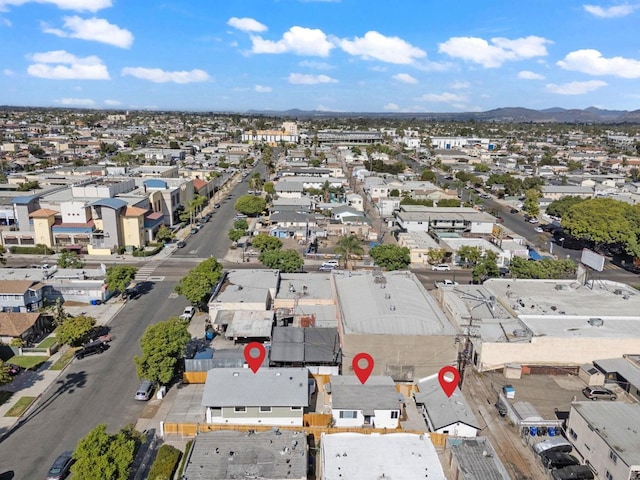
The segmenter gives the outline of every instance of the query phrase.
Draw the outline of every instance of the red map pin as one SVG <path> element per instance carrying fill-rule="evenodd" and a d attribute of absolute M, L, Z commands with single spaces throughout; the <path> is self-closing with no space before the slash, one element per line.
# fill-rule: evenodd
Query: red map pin
<path fill-rule="evenodd" d="M 440 385 L 447 397 L 451 397 L 454 392 L 458 386 L 460 377 L 458 370 L 452 366 L 445 366 L 440 370 L 438 374 L 438 378 Z"/>
<path fill-rule="evenodd" d="M 264 345 L 258 342 L 252 342 L 247 344 L 244 350 L 244 356 L 247 363 L 254 374 L 258 371 L 262 364 L 266 354 L 266 351 Z"/>
<path fill-rule="evenodd" d="M 374 366 L 374 361 L 372 357 L 367 353 L 362 352 L 355 355 L 352 362 L 352 367 L 357 377 L 363 385 L 366 382 L 373 370 Z M 364 366 L 362 366 L 361 361 L 367 364 Z"/>

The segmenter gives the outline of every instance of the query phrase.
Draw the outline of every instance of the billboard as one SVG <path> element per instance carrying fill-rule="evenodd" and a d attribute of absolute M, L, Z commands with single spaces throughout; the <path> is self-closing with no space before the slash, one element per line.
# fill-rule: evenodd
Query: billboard
<path fill-rule="evenodd" d="M 604 268 L 605 257 L 604 256 L 585 248 L 582 251 L 581 262 L 585 265 L 599 272 L 602 272 Z"/>

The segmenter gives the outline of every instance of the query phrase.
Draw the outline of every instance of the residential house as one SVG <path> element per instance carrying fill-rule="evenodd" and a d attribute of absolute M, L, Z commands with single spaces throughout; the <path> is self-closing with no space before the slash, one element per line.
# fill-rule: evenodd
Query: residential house
<path fill-rule="evenodd" d="M 42 335 L 51 325 L 51 317 L 38 312 L 9 313 L 5 312 L 0 312 L 0 342 L 10 345 L 13 340 L 18 339 L 28 342 L 34 340 Z"/>
<path fill-rule="evenodd" d="M 476 437 L 481 429 L 480 423 L 475 416 L 471 407 L 459 388 L 456 388 L 451 396 L 447 396 L 440 385 L 437 374 L 420 380 L 417 384 L 418 392 L 414 393 L 414 397 L 419 410 L 421 410 L 426 421 L 429 431 L 459 437 Z"/>
<path fill-rule="evenodd" d="M 254 372 L 249 369 L 218 368 L 208 371 L 201 405 L 205 407 L 205 422 L 212 424 L 235 425 L 284 425 L 302 426 L 304 410 L 309 407 L 309 374 L 307 368 L 262 368 Z"/>
<path fill-rule="evenodd" d="M 477 480 L 481 479 L 504 480 L 510 480 L 512 478 L 499 458 L 495 450 L 487 437 L 463 438 L 454 438 L 448 437 L 445 451 L 449 451 L 448 460 L 450 465 L 454 473 L 453 480 Z"/>
<path fill-rule="evenodd" d="M 44 305 L 44 284 L 38 281 L 30 280 L 0 280 L 0 307 L 2 312 L 32 312 L 36 311 Z"/>
<path fill-rule="evenodd" d="M 393 379 L 388 376 L 370 376 L 364 384 L 355 376 L 345 375 L 346 376 L 333 375 L 330 377 L 331 411 L 335 427 L 363 427 L 395 429 L 400 427 L 399 420 L 403 406 L 404 397 L 397 392 Z"/>

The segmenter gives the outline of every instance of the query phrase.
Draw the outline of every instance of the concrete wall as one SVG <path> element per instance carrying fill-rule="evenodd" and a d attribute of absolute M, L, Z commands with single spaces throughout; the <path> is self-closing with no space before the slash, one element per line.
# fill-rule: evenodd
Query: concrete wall
<path fill-rule="evenodd" d="M 531 341 L 505 342 L 483 342 L 478 351 L 478 361 L 475 365 L 481 372 L 503 367 L 506 363 L 519 363 L 525 365 L 547 365 L 576 366 L 591 363 L 594 359 L 609 358 L 617 355 L 621 357 L 626 352 L 640 352 L 640 337 L 623 338 L 615 337 L 588 337 L 580 338 L 554 337 L 549 336 L 545 337 L 533 337 Z"/>
<path fill-rule="evenodd" d="M 246 407 L 246 412 L 235 412 L 234 407 L 223 407 L 221 411 L 206 407 L 206 422 L 213 424 L 246 425 L 291 425 L 302 426 L 303 422 L 303 409 L 294 410 L 290 407 L 272 407 L 272 412 L 260 412 L 258 407 Z"/>

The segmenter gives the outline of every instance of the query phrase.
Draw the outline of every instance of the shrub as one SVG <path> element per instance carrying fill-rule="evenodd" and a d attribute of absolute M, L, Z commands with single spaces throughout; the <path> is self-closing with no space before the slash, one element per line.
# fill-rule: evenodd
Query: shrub
<path fill-rule="evenodd" d="M 50 255 L 56 252 L 43 244 L 39 244 L 34 246 L 13 246 L 9 247 L 9 251 L 14 254 L 20 254 L 43 255 Z"/>
<path fill-rule="evenodd" d="M 151 480 L 171 480 L 175 471 L 181 456 L 181 451 L 170 445 L 165 444 L 160 447 L 155 460 L 149 472 L 148 479 Z"/>

